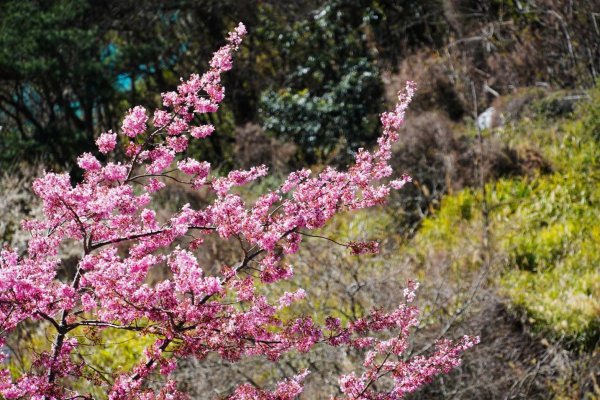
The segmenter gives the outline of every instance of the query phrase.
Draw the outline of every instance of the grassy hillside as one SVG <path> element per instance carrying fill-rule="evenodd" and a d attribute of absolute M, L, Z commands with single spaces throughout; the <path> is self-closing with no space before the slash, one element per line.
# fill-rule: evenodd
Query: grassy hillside
<path fill-rule="evenodd" d="M 594 345 L 598 339 L 600 315 L 600 251 L 600 188 L 597 183 L 600 176 L 600 146 L 594 132 L 598 129 L 597 109 L 600 105 L 597 90 L 591 93 L 594 101 L 583 103 L 573 114 L 556 119 L 541 113 L 508 125 L 493 132 L 484 132 L 485 135 L 497 135 L 505 144 L 518 148 L 537 148 L 552 166 L 553 172 L 547 174 L 535 173 L 530 176 L 507 178 L 487 183 L 485 205 L 482 190 L 469 188 L 445 198 L 439 210 L 424 222 L 421 230 L 415 239 L 421 252 L 431 246 L 458 254 L 457 268 L 480 268 L 480 263 L 471 264 L 472 255 L 460 250 L 471 248 L 474 240 L 480 240 L 484 205 L 489 209 L 490 250 L 493 254 L 492 268 L 499 272 L 497 286 L 515 312 L 524 313 L 535 330 L 571 344 Z"/>
<path fill-rule="evenodd" d="M 598 379 L 600 372 L 598 344 L 600 337 L 600 90 L 594 89 L 585 95 L 572 112 L 557 113 L 550 105 L 568 95 L 560 93 L 533 102 L 522 116 L 501 127 L 482 132 L 485 144 L 492 137 L 518 152 L 526 153 L 532 149 L 551 166 L 550 171 L 531 170 L 528 174 L 488 181 L 484 187 L 467 188 L 443 197 L 440 207 L 424 220 L 416 236 L 401 249 L 423 271 L 431 270 L 433 262 L 440 270 L 446 265 L 445 284 L 464 288 L 448 298 L 454 299 L 442 313 L 455 325 L 468 325 L 482 332 L 482 352 L 469 360 L 466 372 L 484 357 L 489 365 L 484 369 L 459 378 L 467 381 L 479 373 L 491 373 L 496 369 L 505 369 L 504 375 L 514 374 L 516 380 L 510 387 L 508 398 L 600 398 Z M 519 341 L 532 340 L 531 344 L 513 347 L 513 352 L 522 352 L 519 366 L 491 344 L 496 340 L 495 329 L 515 338 L 524 334 Z M 491 312 L 483 303 L 496 296 L 512 330 L 504 331 L 502 324 L 492 327 L 481 325 L 481 313 Z M 513 390 L 521 378 L 528 382 L 520 392 Z M 475 129 L 465 128 L 467 136 L 477 136 Z M 514 345 L 508 336 L 499 342 Z M 457 387 L 474 385 L 462 382 Z M 432 279 L 430 272 L 424 279 Z"/>

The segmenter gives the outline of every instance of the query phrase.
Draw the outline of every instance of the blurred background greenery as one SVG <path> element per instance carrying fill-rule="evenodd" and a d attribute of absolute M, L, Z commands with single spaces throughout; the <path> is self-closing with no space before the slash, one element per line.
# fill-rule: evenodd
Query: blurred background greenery
<path fill-rule="evenodd" d="M 21 247 L 28 239 L 18 232 L 18 220 L 40 212 L 27 186 L 42 168 L 78 172 L 73 166 L 76 155 L 93 149 L 93 139 L 102 131 L 118 129 L 123 112 L 136 104 L 157 107 L 161 93 L 176 86 L 180 78 L 202 70 L 230 27 L 243 20 L 250 33 L 225 80 L 227 95 L 219 113 L 210 117 L 218 133 L 192 147 L 193 154 L 224 170 L 266 163 L 276 175 L 247 190 L 248 197 L 277 184 L 285 173 L 300 166 L 348 165 L 356 148 L 372 146 L 379 132 L 378 115 L 393 103 L 395 94 L 408 79 L 417 81 L 419 88 L 392 159 L 397 171 L 413 175 L 414 183 L 397 194 L 385 208 L 339 218 L 321 233 L 340 240 L 375 239 L 382 241 L 382 255 L 357 258 L 312 238 L 307 249 L 289 260 L 296 266 L 296 284 L 310 290 L 305 310 L 319 319 L 331 313 L 351 321 L 373 306 L 392 307 L 399 301 L 406 279 L 417 277 L 422 284 L 419 301 L 425 313 L 412 352 L 425 351 L 439 335 L 481 334 L 482 343 L 466 356 L 464 366 L 413 396 L 424 399 L 595 399 L 600 398 L 600 164 L 600 22 L 600 0 L 301 0 L 291 1 L 181 0 L 175 1 L 1 0 L 0 11 L 0 241 Z M 290 354 L 274 371 L 257 359 L 233 366 L 214 357 L 202 362 L 187 360 L 177 374 L 196 399 L 222 396 L 242 381 L 265 386 L 306 366 L 314 370 L 307 381 L 306 398 L 321 398 L 323 392 L 336 393 L 336 375 L 360 363 L 360 355 L 335 349 L 326 353 L 315 351 L 306 361 Z M 104 344 L 103 350 L 86 356 L 100 369 L 117 372 L 131 364 L 146 342 L 107 331 L 100 336 L 82 331 L 81 340 Z M 155 205 L 165 213 L 186 202 L 198 207 L 211 200 L 174 183 Z M 231 244 L 214 242 L 203 247 L 198 255 L 208 270 L 231 258 Z M 49 338 L 43 327 L 15 333 L 8 345 L 23 349 Z M 16 375 L 32 361 L 12 357 L 10 370 Z M 116 343 L 126 343 L 127 351 L 114 358 Z"/>

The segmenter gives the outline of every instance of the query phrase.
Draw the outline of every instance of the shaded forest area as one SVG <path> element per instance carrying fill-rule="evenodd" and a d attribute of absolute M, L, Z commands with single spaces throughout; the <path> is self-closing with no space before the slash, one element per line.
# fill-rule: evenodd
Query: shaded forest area
<path fill-rule="evenodd" d="M 489 105 L 493 98 L 526 86 L 537 86 L 549 89 L 591 87 L 600 71 L 600 51 L 597 1 L 479 1 L 475 0 L 393 1 L 209 1 L 64 1 L 3 1 L 0 7 L 0 117 L 2 121 L 2 163 L 7 166 L 25 156 L 64 166 L 83 150 L 90 150 L 92 137 L 105 130 L 118 128 L 122 112 L 134 104 L 157 105 L 159 93 L 172 89 L 182 77 L 202 69 L 229 26 L 243 20 L 252 33 L 235 70 L 226 80 L 227 100 L 215 123 L 222 134 L 201 151 L 221 162 L 248 164 L 270 157 L 266 154 L 234 150 L 250 138 L 269 146 L 273 138 L 296 144 L 299 149 L 276 152 L 292 164 L 299 162 L 347 161 L 347 154 L 338 154 L 341 139 L 353 149 L 371 142 L 376 136 L 377 114 L 385 108 L 383 92 L 394 95 L 395 82 L 413 78 L 420 84 L 419 98 L 413 104 L 412 111 L 440 110 L 455 122 L 473 113 L 471 87 L 473 82 L 480 108 Z"/>
<path fill-rule="evenodd" d="M 376 239 L 382 243 L 382 254 L 364 259 L 333 250 L 321 241 L 292 258 L 300 286 L 305 287 L 315 321 L 332 312 L 351 322 L 373 306 L 393 308 L 403 295 L 397 289 L 416 276 L 421 283 L 419 301 L 424 317 L 411 352 L 425 352 L 437 337 L 478 334 L 482 343 L 466 357 L 463 367 L 412 396 L 421 399 L 600 399 L 600 189 L 600 91 L 596 86 L 600 72 L 600 0 L 404 0 L 190 1 L 101 1 L 87 0 L 33 1 L 5 0 L 0 2 L 0 164 L 5 172 L 0 183 L 0 241 L 21 246 L 28 240 L 17 232 L 20 219 L 41 212 L 28 187 L 41 168 L 70 171 L 75 179 L 81 172 L 73 166 L 77 154 L 93 150 L 93 140 L 102 132 L 120 128 L 120 116 L 133 105 L 158 106 L 161 92 L 172 90 L 183 76 L 202 71 L 229 28 L 243 20 L 250 33 L 224 83 L 227 93 L 219 113 L 210 115 L 218 133 L 192 148 L 195 154 L 224 169 L 265 163 L 282 174 L 303 166 L 346 165 L 357 148 L 373 146 L 379 128 L 378 114 L 387 108 L 406 80 L 416 80 L 419 88 L 393 156 L 396 169 L 415 178 L 385 209 L 361 213 L 358 218 L 339 218 L 322 234 L 335 240 Z M 361 359 L 356 353 L 315 353 L 306 362 L 289 355 L 274 372 L 257 360 L 231 365 L 215 357 L 200 363 L 191 361 L 177 372 L 195 398 L 223 396 L 241 379 L 262 387 L 308 366 L 314 371 L 308 379 L 305 398 L 317 398 L 338 388 L 334 377 Z M 109 361 L 130 365 L 144 346 L 132 337 L 105 337 L 106 343 L 127 341 L 129 350 L 116 355 L 112 346 L 91 357 L 98 367 L 110 369 Z M 208 202 L 202 195 L 174 184 L 156 206 L 168 211 L 186 202 L 198 207 Z M 198 257 L 208 266 L 228 261 L 228 247 L 215 245 Z M 15 334 L 9 345 L 26 347 L 29 341 L 43 341 L 44 330 Z M 16 359 L 11 367 L 15 375 L 30 361 Z M 267 181 L 260 184 L 273 188 L 278 182 Z"/>

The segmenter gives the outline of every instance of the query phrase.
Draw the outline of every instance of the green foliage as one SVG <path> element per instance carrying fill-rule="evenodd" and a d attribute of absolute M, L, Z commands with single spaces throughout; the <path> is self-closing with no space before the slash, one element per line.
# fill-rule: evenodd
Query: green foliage
<path fill-rule="evenodd" d="M 70 151 L 74 147 L 83 148 L 93 136 L 88 124 L 94 99 L 104 99 L 111 94 L 102 88 L 112 85 L 99 57 L 99 44 L 96 39 L 97 31 L 92 27 L 84 26 L 85 15 L 89 9 L 86 3 L 80 0 L 64 0 L 38 5 L 34 2 L 12 1 L 3 2 L 0 6 L 0 74 L 0 125 L 4 126 L 0 136 L 4 145 L 9 149 L 0 156 L 0 162 L 11 163 L 16 155 L 13 146 L 26 146 L 27 156 L 51 154 L 63 163 L 74 155 Z"/>
<path fill-rule="evenodd" d="M 111 383 L 117 374 L 129 371 L 143 359 L 143 351 L 157 339 L 150 336 L 141 336 L 137 332 L 111 329 L 102 330 L 82 329 L 78 333 L 80 343 L 89 345 L 82 347 L 89 348 L 88 352 L 80 352 L 73 356 L 85 363 L 85 373 L 94 378 L 79 382 L 78 391 L 87 391 L 94 398 L 103 399 L 107 398 L 105 391 L 89 386 L 89 382 L 95 380 L 104 381 Z"/>
<path fill-rule="evenodd" d="M 600 191 L 594 190 L 596 178 L 576 173 L 558 173 L 548 177 L 542 177 L 530 182 L 531 192 L 523 199 L 512 198 L 518 202 L 515 207 L 505 207 L 497 212 L 505 226 L 500 227 L 505 233 L 500 239 L 501 249 L 506 255 L 507 271 L 500 280 L 504 291 L 516 308 L 525 311 L 534 327 L 541 331 L 549 330 L 555 337 L 590 345 L 597 339 L 600 304 L 598 297 L 600 293 L 600 274 L 597 269 L 600 258 L 600 254 L 595 250 L 600 243 L 599 231 L 600 215 L 599 209 Z M 511 188 L 512 182 L 508 181 L 497 184 L 495 189 L 500 192 Z"/>
<path fill-rule="evenodd" d="M 352 152 L 376 138 L 377 115 L 381 110 L 382 85 L 379 76 L 379 71 L 367 47 L 364 35 L 366 11 L 347 1 L 333 1 L 322 7 L 314 17 L 299 22 L 280 37 L 282 56 L 289 58 L 286 62 L 292 66 L 288 74 L 285 87 L 277 90 L 268 90 L 263 93 L 260 104 L 263 127 L 268 131 L 286 140 L 290 140 L 299 145 L 303 161 L 311 163 L 326 161 L 340 146 L 340 140 L 345 140 L 343 147 L 348 149 L 346 154 L 338 155 L 338 159 L 346 161 Z"/>
<path fill-rule="evenodd" d="M 323 161 L 339 147 L 341 138 L 347 142 L 342 144 L 347 152 L 345 159 L 354 151 L 376 137 L 376 121 L 377 103 L 365 103 L 364 98 L 376 98 L 375 93 L 380 87 L 377 71 L 364 57 L 355 65 L 343 65 L 342 70 L 347 71 L 341 78 L 340 82 L 325 84 L 325 92 L 321 95 L 313 95 L 307 88 L 294 92 L 288 88 L 279 92 L 269 91 L 264 94 L 261 102 L 264 112 L 263 128 L 282 138 L 293 141 L 303 149 L 303 155 L 308 162 Z"/>
<path fill-rule="evenodd" d="M 119 128 L 123 112 L 134 105 L 158 106 L 161 97 L 148 94 L 172 90 L 177 84 L 179 76 L 187 76 L 191 72 L 198 72 L 198 58 L 205 66 L 214 48 L 221 44 L 229 23 L 228 18 L 222 17 L 208 27 L 203 24 L 187 24 L 193 13 L 204 6 L 206 13 L 220 13 L 225 5 L 209 8 L 204 4 L 181 4 L 181 10 L 168 8 L 158 1 L 139 3 L 128 1 L 107 3 L 84 0 L 57 0 L 42 2 L 11 0 L 0 3 L 0 121 L 1 165 L 9 165 L 16 159 L 41 159 L 47 166 L 62 167 L 73 163 L 78 153 L 94 150 L 93 140 L 101 131 Z M 230 110 L 225 119 L 210 121 L 222 130 L 223 143 L 210 143 L 206 154 L 215 154 L 211 161 L 230 161 L 232 151 L 228 147 L 234 132 Z M 209 36 L 204 32 L 193 30 L 189 26 L 202 26 L 198 30 L 208 30 L 219 37 L 190 43 L 191 38 Z M 194 57 L 194 67 L 190 67 L 186 57 Z"/>
<path fill-rule="evenodd" d="M 493 269 L 500 271 L 499 283 L 500 292 L 506 296 L 512 308 L 526 318 L 534 330 L 574 347 L 591 346 L 598 340 L 600 315 L 600 251 L 600 191 L 599 144 L 594 138 L 595 114 L 588 112 L 600 103 L 582 105 L 572 120 L 554 121 L 541 119 L 525 121 L 503 132 L 505 139 L 512 144 L 527 144 L 539 147 L 551 160 L 556 172 L 551 174 L 500 180 L 486 185 L 487 205 L 490 210 L 490 227 L 493 256 Z M 455 268 L 481 268 L 481 258 L 471 256 L 481 249 L 481 238 L 483 227 L 481 191 L 466 189 L 444 199 L 436 215 L 425 220 L 414 242 L 418 252 L 425 254 L 432 249 L 452 253 Z"/>
<path fill-rule="evenodd" d="M 129 371 L 143 359 L 143 350 L 152 344 L 156 339 L 149 336 L 140 336 L 137 332 L 111 329 L 98 330 L 98 329 L 77 328 L 73 332 L 82 346 L 72 357 L 83 364 L 85 373 L 91 379 L 75 382 L 74 388 L 81 391 L 86 392 L 96 399 L 103 399 L 107 398 L 105 391 L 90 386 L 90 381 L 101 381 L 112 382 L 116 374 Z M 11 346 L 19 348 L 18 356 L 12 355 L 8 360 L 8 367 L 14 379 L 20 377 L 24 371 L 29 371 L 37 356 L 32 349 L 50 351 L 54 337 L 55 331 L 47 326 L 43 325 L 35 329 L 25 329 L 12 333 L 8 341 Z"/>

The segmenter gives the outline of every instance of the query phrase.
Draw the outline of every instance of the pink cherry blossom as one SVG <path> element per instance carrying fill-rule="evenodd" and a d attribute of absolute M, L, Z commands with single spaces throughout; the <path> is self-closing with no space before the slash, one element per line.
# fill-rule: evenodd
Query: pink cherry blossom
<path fill-rule="evenodd" d="M 102 133 L 98 139 L 96 140 L 96 144 L 98 148 L 101 153 L 106 154 L 111 151 L 116 147 L 117 139 L 117 134 L 112 132 L 112 130 L 107 131 L 109 132 Z"/>
<path fill-rule="evenodd" d="M 168 125 L 172 117 L 171 114 L 163 110 L 158 109 L 154 111 L 153 122 L 154 126 L 157 128 L 163 128 Z"/>
<path fill-rule="evenodd" d="M 390 184 L 391 187 L 397 190 L 402 189 L 405 185 L 407 183 L 412 182 L 412 178 L 411 177 L 407 175 L 403 175 L 401 178 L 391 181 Z"/>
<path fill-rule="evenodd" d="M 126 178 L 127 174 L 127 168 L 125 165 L 109 163 L 103 168 L 103 175 L 106 180 L 111 181 L 122 181 Z"/>
<path fill-rule="evenodd" d="M 210 136 L 214 131 L 214 127 L 211 125 L 201 125 L 203 126 L 193 127 L 191 130 L 191 135 L 196 138 L 201 139 L 199 138 L 204 138 Z"/>
<path fill-rule="evenodd" d="M 77 160 L 78 166 L 84 170 L 87 171 L 93 171 L 100 170 L 102 167 L 101 163 L 90 153 L 83 153 Z"/>
<path fill-rule="evenodd" d="M 160 146 L 149 152 L 149 158 L 151 161 L 151 163 L 145 167 L 149 174 L 158 174 L 162 173 L 165 169 L 169 167 L 172 162 L 175 158 L 174 151 L 165 146 Z"/>
<path fill-rule="evenodd" d="M 188 158 L 178 162 L 178 168 L 186 174 L 199 176 L 200 178 L 204 178 L 208 176 L 210 169 L 210 163 L 206 162 L 207 161 L 200 162 L 192 158 Z"/>
<path fill-rule="evenodd" d="M 329 316 L 322 326 L 305 314 L 283 320 L 279 311 L 296 303 L 310 300 L 302 288 L 274 300 L 260 294 L 259 287 L 294 278 L 293 267 L 286 262 L 286 255 L 297 252 L 306 233 L 322 227 L 339 213 L 384 204 L 392 189 L 400 189 L 411 179 L 404 175 L 393 180 L 390 164 L 392 144 L 399 139 L 398 131 L 416 87 L 408 83 L 393 111 L 381 115 L 383 132 L 374 151 L 359 150 L 352 166 L 342 171 L 329 167 L 317 174 L 305 169 L 291 173 L 280 188 L 249 199 L 232 192 L 232 187 L 246 185 L 268 174 L 265 166 L 232 171 L 225 176 L 211 175 L 209 163 L 186 155 L 189 137 L 206 138 L 215 130 L 212 125 L 192 126 L 198 115 L 216 111 L 225 94 L 220 75 L 232 67 L 233 56 L 247 31 L 241 23 L 228 35 L 227 43 L 213 55 L 208 72 L 182 80 L 176 91 L 161 94 L 164 109 L 152 112 L 154 130 L 147 131 L 147 112 L 141 105 L 129 110 L 123 121 L 125 161 L 102 163 L 91 153 L 83 153 L 76 162 L 85 172 L 82 180 L 72 186 L 69 175 L 47 172 L 33 183 L 33 192 L 42 200 L 44 217 L 21 223 L 32 236 L 23 252 L 8 248 L 0 249 L 0 346 L 18 325 L 32 326 L 43 321 L 53 342 L 50 348 L 33 349 L 37 355 L 34 367 L 15 379 L 5 366 L 0 366 L 0 395 L 4 398 L 89 398 L 89 392 L 80 389 L 82 382 L 113 399 L 186 399 L 171 376 L 180 358 L 193 357 L 203 360 L 211 353 L 231 362 L 258 356 L 274 361 L 290 352 L 305 353 L 318 346 L 344 346 L 367 351 L 360 371 L 343 374 L 338 381 L 344 399 L 397 400 L 460 364 L 460 354 L 477 343 L 479 339 L 465 336 L 456 341 L 440 340 L 433 354 L 405 357 L 411 329 L 418 325 L 419 310 L 413 305 L 417 284 L 410 281 L 403 293 L 405 301 L 390 312 L 376 309 L 347 324 Z M 81 360 L 77 336 L 86 331 L 95 336 L 102 330 L 128 330 L 155 338 L 134 367 L 103 381 L 90 376 Z M 213 201 L 194 210 L 188 203 L 169 216 L 160 215 L 151 207 L 154 194 L 164 188 L 167 181 L 207 191 Z M 243 384 L 234 389 L 230 399 L 296 399 L 309 371 L 300 371 L 269 390 Z M 239 242 L 241 257 L 234 263 L 207 270 L 197 257 L 208 237 Z M 82 252 L 73 271 L 61 264 L 61 248 L 67 244 Z M 116 149 L 117 137 L 110 130 L 96 140 L 99 152 L 105 154 Z M 377 252 L 378 243 L 351 241 L 345 245 L 355 254 Z M 391 379 L 391 391 L 378 391 L 378 379 Z M 150 389 L 159 385 L 153 374 L 165 375 L 163 388 Z M 167 274 L 151 274 L 154 270 L 168 268 Z M 175 162 L 178 169 L 167 170 Z"/>
<path fill-rule="evenodd" d="M 132 109 L 130 109 L 123 121 L 122 129 L 125 134 L 130 137 L 135 137 L 142 133 L 146 130 L 146 124 L 148 117 L 145 108 L 141 106 L 137 106 Z"/>
<path fill-rule="evenodd" d="M 167 145 L 172 151 L 176 153 L 180 153 L 184 152 L 187 148 L 189 143 L 187 137 L 183 136 L 178 136 L 180 137 L 166 137 Z"/>

